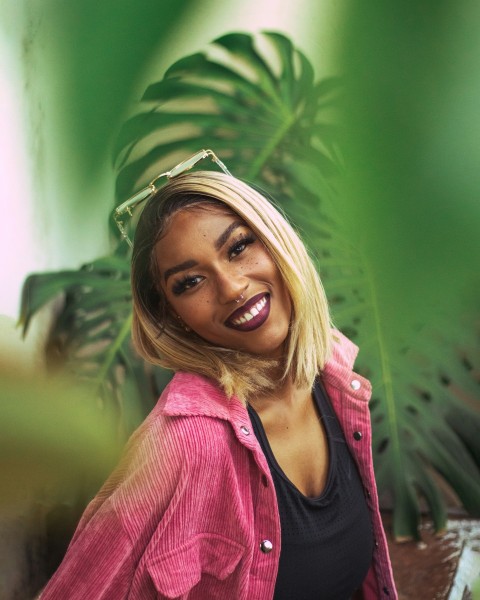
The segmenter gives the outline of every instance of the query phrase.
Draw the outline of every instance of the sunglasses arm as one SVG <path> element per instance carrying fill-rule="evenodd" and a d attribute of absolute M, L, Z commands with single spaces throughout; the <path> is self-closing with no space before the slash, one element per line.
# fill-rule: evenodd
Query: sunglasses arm
<path fill-rule="evenodd" d="M 155 192 L 155 188 L 152 183 L 138 192 L 115 209 L 114 214 L 114 219 L 121 233 L 122 238 L 126 240 L 130 247 L 134 247 L 124 227 L 124 222 L 119 218 L 126 213 L 131 217 L 132 215 L 132 211 L 137 205 L 145 200 Z"/>

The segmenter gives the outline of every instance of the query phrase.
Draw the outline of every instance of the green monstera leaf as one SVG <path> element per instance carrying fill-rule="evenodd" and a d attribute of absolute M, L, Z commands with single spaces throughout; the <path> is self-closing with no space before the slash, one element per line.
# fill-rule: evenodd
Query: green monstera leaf
<path fill-rule="evenodd" d="M 20 322 L 26 334 L 30 325 L 32 316 L 44 305 L 60 295 L 64 296 L 63 305 L 55 320 L 46 345 L 47 364 L 51 371 L 61 368 L 72 374 L 91 390 L 92 394 L 108 404 L 108 408 L 116 415 L 119 437 L 124 440 L 141 421 L 145 414 L 153 405 L 155 396 L 167 382 L 166 373 L 158 369 L 153 373 L 139 359 L 131 345 L 130 333 L 132 316 L 128 261 L 115 255 L 96 260 L 77 271 L 64 271 L 55 273 L 35 274 L 28 277 L 23 288 Z"/>
<path fill-rule="evenodd" d="M 381 277 L 385 264 L 385 256 L 370 253 L 364 246 L 362 237 L 374 237 L 376 224 L 369 230 L 364 225 L 361 236 L 352 235 L 351 223 L 334 197 L 331 202 L 320 202 L 317 216 L 309 212 L 305 220 L 297 197 L 289 214 L 301 221 L 311 243 L 331 303 L 335 324 L 360 346 L 357 369 L 372 381 L 373 393 L 370 406 L 373 425 L 373 450 L 378 486 L 384 506 L 392 506 L 394 532 L 398 539 L 416 538 L 421 509 L 428 507 L 437 530 L 444 530 L 446 522 L 446 505 L 441 490 L 447 485 L 471 514 L 480 514 L 480 500 L 479 385 L 478 320 L 468 304 L 463 314 L 432 314 L 428 320 L 422 309 L 404 314 L 401 306 L 392 304 L 388 282 Z M 311 190 L 320 189 L 322 179 L 316 172 L 297 165 L 296 170 Z M 408 281 L 409 267 L 407 263 L 405 275 L 396 269 L 396 277 Z M 409 290 L 413 307 L 417 290 L 412 286 Z M 331 219 L 328 226 L 322 219 L 322 209 Z"/>
<path fill-rule="evenodd" d="M 206 51 L 181 59 L 169 68 L 162 80 L 149 86 L 142 100 L 143 111 L 126 122 L 114 147 L 117 170 L 117 205 L 153 178 L 200 149 L 211 148 L 224 161 L 233 174 L 266 190 L 292 219 L 308 244 L 326 287 L 336 325 L 361 347 L 357 369 L 372 380 L 374 389 L 371 407 L 373 426 L 373 450 L 380 492 L 385 504 L 394 509 L 394 529 L 397 537 L 416 537 L 421 504 L 426 501 L 439 531 L 445 526 L 446 513 L 440 480 L 448 483 L 471 513 L 479 512 L 480 421 L 475 398 L 478 393 L 478 364 L 475 351 L 478 340 L 470 321 L 439 328 L 413 314 L 393 328 L 391 298 L 382 285 L 375 254 L 366 252 L 351 234 L 348 206 L 337 201 L 344 168 L 338 147 L 339 131 L 332 116 L 338 104 L 339 84 L 334 78 L 316 82 L 311 63 L 284 35 L 268 32 L 255 36 L 237 33 L 217 38 Z M 99 336 L 105 345 L 99 350 L 92 378 L 106 391 L 122 389 L 123 403 L 138 403 L 142 392 L 151 388 L 152 372 L 146 371 L 130 351 L 128 338 L 129 300 L 126 259 L 115 257 L 76 274 L 42 275 L 28 285 L 24 303 L 25 324 L 47 294 L 41 291 L 58 278 L 58 289 L 67 289 L 66 313 L 59 316 L 60 330 L 67 341 L 65 348 L 83 349 Z M 75 368 L 82 372 L 84 359 L 81 352 L 75 357 Z M 69 320 L 76 314 L 79 328 L 71 328 Z M 137 394 L 124 386 L 135 381 Z M 117 246 L 117 255 L 126 252 L 126 246 Z M 97 291 L 88 277 L 96 275 Z M 112 379 L 119 370 L 122 376 L 113 384 Z"/>
<path fill-rule="evenodd" d="M 327 178 L 338 171 L 335 159 L 335 127 L 328 121 L 328 111 L 339 87 L 334 78 L 315 83 L 313 68 L 304 55 L 293 47 L 289 39 L 277 33 L 263 33 L 265 55 L 257 50 L 252 36 L 245 34 L 229 34 L 215 40 L 211 49 L 216 58 L 212 58 L 206 53 L 198 53 L 180 60 L 170 67 L 162 80 L 149 86 L 142 99 L 146 110 L 126 122 L 120 134 L 115 150 L 120 170 L 117 180 L 117 198 L 119 202 L 163 168 L 168 168 L 204 147 L 211 147 L 237 176 L 269 185 L 277 192 L 288 194 L 289 179 L 285 165 L 295 158 L 317 169 Z M 294 178 L 295 185 L 301 186 L 300 178 Z M 303 188 L 304 196 L 311 196 L 307 189 Z"/>

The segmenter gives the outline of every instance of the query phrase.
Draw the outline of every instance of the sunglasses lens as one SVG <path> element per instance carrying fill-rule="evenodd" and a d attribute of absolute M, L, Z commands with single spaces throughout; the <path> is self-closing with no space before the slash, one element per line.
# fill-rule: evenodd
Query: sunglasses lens
<path fill-rule="evenodd" d="M 131 215 L 131 211 L 138 203 L 142 202 L 150 196 L 152 192 L 152 188 L 148 187 L 141 190 L 121 205 L 117 207 L 115 212 L 119 215 L 123 214 L 123 213 L 127 212 Z"/>
<path fill-rule="evenodd" d="M 184 172 L 190 169 L 201 160 L 205 158 L 208 154 L 206 151 L 202 150 L 191 157 L 185 161 L 182 162 L 177 165 L 169 172 L 168 177 L 169 179 L 175 177 Z"/>

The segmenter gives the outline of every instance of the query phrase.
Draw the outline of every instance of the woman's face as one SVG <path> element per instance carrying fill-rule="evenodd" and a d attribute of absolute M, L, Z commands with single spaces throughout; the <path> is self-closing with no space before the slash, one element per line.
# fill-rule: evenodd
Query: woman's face
<path fill-rule="evenodd" d="M 265 247 L 238 215 L 220 207 L 192 207 L 175 214 L 165 234 L 155 247 L 155 254 L 160 278 L 159 285 L 164 292 L 173 314 L 181 319 L 183 323 L 201 337 L 215 345 L 231 349 L 236 349 L 269 358 L 280 358 L 288 332 L 291 315 L 291 300 L 279 271 Z"/>

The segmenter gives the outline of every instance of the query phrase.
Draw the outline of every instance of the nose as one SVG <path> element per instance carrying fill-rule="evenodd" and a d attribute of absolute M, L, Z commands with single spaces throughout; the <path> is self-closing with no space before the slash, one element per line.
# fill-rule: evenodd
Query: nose
<path fill-rule="evenodd" d="M 239 299 L 239 298 L 243 293 L 243 296 L 248 286 L 248 278 L 242 274 L 231 269 L 223 269 L 218 271 L 216 275 L 217 293 L 219 302 L 223 304 L 227 304 Z"/>

